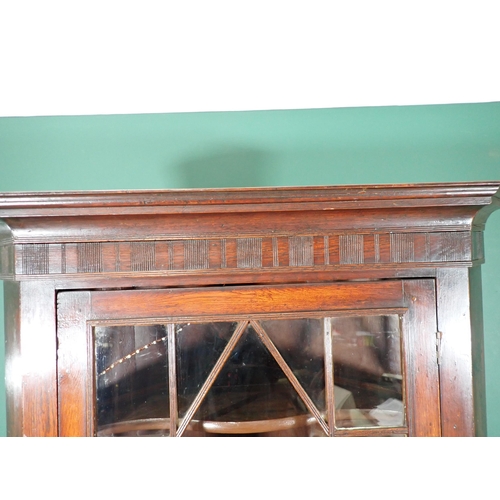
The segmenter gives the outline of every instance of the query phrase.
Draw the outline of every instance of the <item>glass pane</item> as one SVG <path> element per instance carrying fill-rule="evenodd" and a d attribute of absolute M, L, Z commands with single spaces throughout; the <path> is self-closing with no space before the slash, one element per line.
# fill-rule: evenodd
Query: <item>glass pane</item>
<path fill-rule="evenodd" d="M 169 435 L 169 376 L 167 350 L 167 337 L 166 328 L 160 324 L 154 326 L 140 326 L 98 327 L 94 328 L 94 340 L 96 375 L 96 415 L 97 435 Z"/>
<path fill-rule="evenodd" d="M 364 427 L 384 427 L 403 426 L 405 422 L 401 358 L 401 340 L 399 315 L 347 317 L 331 318 L 335 390 L 335 419 L 337 428 Z"/>
<path fill-rule="evenodd" d="M 249 324 L 241 336 L 194 416 L 193 420 L 184 435 L 190 436 L 211 435 L 295 436 L 306 436 L 317 431 L 314 418 L 289 380 L 253 327 Z M 209 343 L 203 346 L 204 352 L 198 351 L 200 358 L 211 357 L 212 348 Z M 288 327 L 284 321 L 282 327 Z"/>
<path fill-rule="evenodd" d="M 277 319 L 238 322 L 230 321 L 142 326 L 102 326 L 94 328 L 96 385 L 96 435 L 137 435 L 168 436 L 177 430 L 185 436 L 255 435 L 264 436 L 325 436 L 328 432 L 325 372 L 334 374 L 328 385 L 333 386 L 335 409 L 335 427 L 344 429 L 403 426 L 405 422 L 404 393 L 402 382 L 400 321 L 398 315 L 322 318 Z M 334 365 L 325 370 L 325 326 L 329 321 L 331 325 L 331 358 Z M 170 358 L 176 362 L 169 368 L 169 344 L 173 347 Z"/>
<path fill-rule="evenodd" d="M 300 383 L 323 416 L 326 410 L 324 364 L 324 343 L 323 320 L 310 318 L 308 319 L 272 320 L 262 321 L 262 326 L 289 366 Z"/>
<path fill-rule="evenodd" d="M 179 402 L 179 417 L 183 418 L 211 372 L 235 330 L 237 323 L 233 322 L 211 322 L 209 323 L 184 323 L 175 325 L 176 339 L 177 371 L 177 386 Z"/>

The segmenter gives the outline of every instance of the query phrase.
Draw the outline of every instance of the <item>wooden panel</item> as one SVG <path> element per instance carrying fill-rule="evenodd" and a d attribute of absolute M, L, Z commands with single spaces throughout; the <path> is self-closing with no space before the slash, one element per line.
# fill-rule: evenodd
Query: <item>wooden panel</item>
<path fill-rule="evenodd" d="M 453 233 L 449 232 L 444 233 L 430 234 L 429 237 L 429 259 L 434 262 L 457 262 L 471 260 L 472 258 L 472 243 L 471 234 L 467 232 L 457 232 Z"/>
<path fill-rule="evenodd" d="M 15 273 L 15 267 L 14 246 L 5 244 L 0 246 L 0 277 L 4 276 L 7 277 L 13 276 Z"/>
<path fill-rule="evenodd" d="M 437 329 L 435 284 L 434 280 L 404 280 L 404 295 L 409 308 L 408 312 L 403 316 L 404 348 L 404 356 L 406 367 L 407 389 L 407 402 L 409 410 L 409 420 L 408 424 L 411 436 L 441 436 L 441 425 L 439 407 L 439 379 L 438 362 L 436 352 L 436 337 Z"/>
<path fill-rule="evenodd" d="M 119 272 L 120 268 L 120 249 L 119 245 L 115 241 L 110 243 L 102 243 L 102 250 L 103 272 Z"/>
<path fill-rule="evenodd" d="M 130 242 L 130 255 L 131 271 L 149 271 L 157 269 L 156 258 L 156 246 L 154 241 L 145 241 L 141 242 Z"/>
<path fill-rule="evenodd" d="M 55 293 L 53 284 L 49 282 L 26 282 L 21 284 L 21 347 L 23 374 L 24 426 L 22 435 L 41 436 L 53 436 L 57 434 L 57 405 L 56 366 L 57 348 L 55 331 Z"/>
<path fill-rule="evenodd" d="M 201 316 L 218 317 L 223 314 L 233 317 L 255 313 L 279 313 L 330 310 L 355 310 L 363 315 L 363 309 L 389 309 L 409 307 L 403 317 L 403 341 L 405 360 L 406 393 L 410 436 L 436 436 L 441 434 L 439 407 L 439 382 L 435 338 L 436 328 L 434 280 L 407 280 L 364 283 L 347 283 L 328 285 L 265 287 L 228 287 L 213 289 L 148 290 L 142 291 L 66 292 L 59 294 L 59 391 L 62 402 L 60 428 L 61 435 L 92 435 L 92 341 L 87 321 L 112 319 L 125 323 L 146 318 L 192 317 Z"/>
<path fill-rule="evenodd" d="M 87 329 L 86 319 L 90 317 L 90 292 L 71 292 L 58 294 L 58 302 L 57 306 L 58 316 L 58 381 L 59 403 L 59 436 L 85 436 L 92 435 L 93 419 L 92 411 L 93 405 L 93 396 L 92 383 L 93 369 L 92 364 L 93 358 L 91 337 Z"/>
<path fill-rule="evenodd" d="M 397 233 L 391 233 L 390 236 L 390 244 L 391 262 L 399 263 L 400 262 L 415 262 L 415 256 L 414 241 L 413 234 Z"/>
<path fill-rule="evenodd" d="M 288 238 L 288 246 L 289 266 L 295 267 L 314 266 L 314 250 L 313 246 L 314 240 L 312 236 L 296 236 Z"/>
<path fill-rule="evenodd" d="M 21 331 L 20 322 L 20 284 L 12 282 L 3 282 L 4 292 L 5 330 L 5 372 L 6 392 L 7 414 L 7 431 L 9 436 L 23 436 L 23 428 L 24 424 L 23 411 L 23 376 L 20 368 L 22 364 L 20 335 Z"/>
<path fill-rule="evenodd" d="M 22 260 L 22 274 L 32 275 L 45 274 L 49 274 L 49 245 L 45 244 L 34 244 L 30 245 L 23 245 L 21 250 Z"/>
<path fill-rule="evenodd" d="M 312 240 L 313 255 L 312 257 L 313 261 L 313 265 L 318 266 L 323 266 L 328 265 L 329 254 L 328 243 L 328 236 L 320 236 L 322 235 L 312 237 L 313 241 Z"/>
<path fill-rule="evenodd" d="M 277 245 L 276 248 L 276 267 L 286 267 L 290 266 L 289 251 L 289 239 L 286 237 L 277 237 L 276 240 Z"/>
<path fill-rule="evenodd" d="M 14 283 L 6 282 L 5 287 L 6 309 L 6 352 L 7 364 L 6 368 L 7 390 L 8 431 L 10 435 L 35 436 L 57 436 L 56 338 L 55 331 L 55 292 L 53 282 L 32 282 Z"/>
<path fill-rule="evenodd" d="M 377 233 L 375 234 L 368 234 L 364 235 L 363 247 L 364 249 L 363 262 L 368 264 L 372 264 L 380 262 L 379 245 L 379 234 Z"/>
<path fill-rule="evenodd" d="M 472 371 L 473 402 L 474 408 L 474 436 L 487 436 L 486 394 L 485 363 L 484 342 L 482 290 L 481 267 L 476 267 L 468 270 L 469 278 L 470 302 L 471 331 Z"/>
<path fill-rule="evenodd" d="M 486 435 L 486 430 L 484 393 L 485 395 L 482 320 L 481 288 L 480 268 L 463 269 L 438 270 L 437 277 L 438 305 L 438 321 L 439 329 L 442 333 L 441 350 L 441 379 L 443 434 L 450 436 L 465 436 Z"/>
<path fill-rule="evenodd" d="M 198 240 L 184 240 L 184 268 L 188 270 L 208 269 L 210 267 L 209 262 L 209 240 Z"/>
<path fill-rule="evenodd" d="M 275 266 L 274 244 L 276 239 L 271 237 L 263 237 L 262 240 L 262 268 L 271 268 Z"/>
<path fill-rule="evenodd" d="M 118 291 L 111 293 L 97 291 L 92 293 L 92 319 L 119 318 L 130 318 L 132 313 L 135 318 L 152 317 L 150 318 L 202 315 L 236 315 L 250 312 L 259 313 L 301 311 L 317 311 L 339 309 L 387 308 L 402 306 L 401 286 L 399 282 L 387 281 L 372 283 L 343 283 L 335 286 L 329 285 L 227 287 L 203 289 L 183 289 Z"/>
<path fill-rule="evenodd" d="M 472 231 L 472 258 L 482 263 L 484 260 L 484 233 L 481 231 Z"/>
<path fill-rule="evenodd" d="M 237 268 L 262 268 L 262 238 L 237 238 Z"/>
<path fill-rule="evenodd" d="M 380 264 L 396 267 L 412 264 L 416 267 L 438 264 L 442 266 L 471 265 L 476 255 L 482 262 L 483 256 L 480 238 L 467 232 L 452 233 L 446 232 L 435 233 L 307 234 L 292 236 L 279 235 L 272 237 L 224 238 L 117 242 L 111 243 L 96 242 L 73 244 L 25 244 L 16 246 L 16 275 L 21 276 L 42 276 L 49 277 L 82 274 L 89 278 L 102 273 L 126 273 L 140 277 L 142 273 L 164 275 L 170 273 L 201 274 L 224 269 L 237 273 L 243 270 L 271 270 L 277 268 L 293 271 L 298 268 L 314 268 L 320 270 L 331 267 L 353 266 L 366 269 Z M 9 250 L 4 248 L 2 257 L 8 267 Z"/>
<path fill-rule="evenodd" d="M 103 271 L 103 260 L 102 243 L 98 242 L 89 242 L 87 243 L 79 243 L 76 248 L 77 256 L 77 272 L 84 273 L 99 273 Z"/>
<path fill-rule="evenodd" d="M 189 214 L 136 216 L 82 217 L 66 220 L 56 218 L 9 220 L 9 225 L 13 226 L 14 241 L 19 244 L 46 243 L 83 243 L 103 241 L 103 230 L 107 233 L 107 241 L 136 241 L 182 239 L 204 239 L 238 237 L 260 237 L 272 234 L 287 236 L 324 234 L 335 233 L 341 234 L 355 232 L 361 234 L 377 232 L 386 233 L 445 232 L 463 231 L 468 232 L 472 229 L 473 215 L 470 210 L 462 207 L 447 207 L 446 211 L 436 208 L 407 209 L 393 208 L 385 208 L 367 212 L 360 209 L 332 211 L 323 211 L 317 210 L 299 211 L 297 206 L 296 210 L 287 212 L 252 212 L 216 214 L 208 212 L 203 214 Z"/>
<path fill-rule="evenodd" d="M 364 235 L 360 234 L 347 234 L 339 236 L 339 260 L 340 264 L 364 264 Z"/>

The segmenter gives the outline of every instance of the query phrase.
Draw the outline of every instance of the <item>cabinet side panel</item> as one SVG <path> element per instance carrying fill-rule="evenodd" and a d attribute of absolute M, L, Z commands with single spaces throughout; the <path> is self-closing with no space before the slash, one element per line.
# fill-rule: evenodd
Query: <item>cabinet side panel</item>
<path fill-rule="evenodd" d="M 19 283 L 7 283 L 5 288 L 6 306 L 7 368 L 6 372 L 8 401 L 8 434 L 30 436 L 57 436 L 57 396 L 56 371 L 55 299 L 55 288 L 52 282 L 21 282 Z"/>
<path fill-rule="evenodd" d="M 6 391 L 7 413 L 7 430 L 8 436 L 23 436 L 22 378 L 22 373 L 20 369 L 21 361 L 20 336 L 20 313 L 19 308 L 20 284 L 16 282 L 4 282 L 5 332 L 5 371 Z"/>
<path fill-rule="evenodd" d="M 474 401 L 475 429 L 475 435 L 480 436 L 487 436 L 486 401 L 485 359 L 484 350 L 484 334 L 483 315 L 481 267 L 469 268 L 471 305 L 472 350 L 473 390 Z"/>
<path fill-rule="evenodd" d="M 486 432 L 484 373 L 481 286 L 480 268 L 439 269 L 437 276 L 438 318 L 439 329 L 442 334 L 440 371 L 441 379 L 443 434 L 447 436 L 483 436 Z"/>

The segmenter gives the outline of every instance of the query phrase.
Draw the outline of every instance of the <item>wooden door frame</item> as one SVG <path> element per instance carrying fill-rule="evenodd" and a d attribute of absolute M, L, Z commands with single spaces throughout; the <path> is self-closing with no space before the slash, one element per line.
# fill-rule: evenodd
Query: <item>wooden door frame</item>
<path fill-rule="evenodd" d="M 305 314 L 357 315 L 370 314 L 390 314 L 397 310 L 402 318 L 403 354 L 406 370 L 406 400 L 409 434 L 417 436 L 441 436 L 439 404 L 439 377 L 436 354 L 436 305 L 434 280 L 391 280 L 370 282 L 297 285 L 219 287 L 182 289 L 63 292 L 58 295 L 58 335 L 59 357 L 58 361 L 59 433 L 65 436 L 94 435 L 93 402 L 94 398 L 93 377 L 92 331 L 95 325 L 118 324 L 164 324 L 171 321 L 206 320 L 235 320 L 247 317 L 259 317 L 279 314 L 283 318 Z"/>

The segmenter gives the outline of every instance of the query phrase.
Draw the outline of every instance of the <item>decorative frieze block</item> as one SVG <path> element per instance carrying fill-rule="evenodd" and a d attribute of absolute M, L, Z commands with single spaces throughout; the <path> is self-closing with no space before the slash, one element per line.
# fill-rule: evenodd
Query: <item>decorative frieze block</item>
<path fill-rule="evenodd" d="M 298 236 L 288 238 L 289 246 L 288 252 L 289 256 L 289 266 L 293 267 L 314 266 L 314 257 L 313 236 Z"/>
<path fill-rule="evenodd" d="M 77 245 L 77 272 L 82 273 L 98 273 L 103 271 L 103 257 L 102 252 L 103 248 L 101 243 L 90 242 L 88 243 L 81 243 Z"/>
<path fill-rule="evenodd" d="M 136 271 L 149 271 L 156 270 L 156 242 L 134 242 L 130 244 L 130 260 L 131 270 Z M 119 245 L 118 247 L 118 253 L 119 251 Z M 119 258 L 119 252 L 118 254 L 118 260 Z"/>
<path fill-rule="evenodd" d="M 415 262 L 415 255 L 414 234 L 400 234 L 396 233 L 390 235 L 390 243 L 391 261 L 396 263 L 401 262 Z"/>
<path fill-rule="evenodd" d="M 155 241 L 27 244 L 0 247 L 0 262 L 2 275 L 66 275 L 103 273 L 149 273 L 168 274 L 172 272 L 197 273 L 206 270 L 262 270 L 280 268 L 297 268 L 320 269 L 347 266 L 416 264 L 464 263 L 483 259 L 482 232 L 442 232 L 438 233 L 387 233 L 308 235 L 237 238 L 223 238 Z"/>
<path fill-rule="evenodd" d="M 237 268 L 262 268 L 262 238 L 243 238 L 241 239 L 237 239 Z"/>
<path fill-rule="evenodd" d="M 364 235 L 348 234 L 350 235 L 341 235 L 339 238 L 339 260 L 340 264 L 362 264 L 364 261 Z"/>
<path fill-rule="evenodd" d="M 209 240 L 189 240 L 184 242 L 184 270 L 208 269 L 210 267 L 209 262 Z"/>
<path fill-rule="evenodd" d="M 32 244 L 30 245 L 23 245 L 22 258 L 22 274 L 27 275 L 32 275 L 49 274 L 49 244 Z"/>

